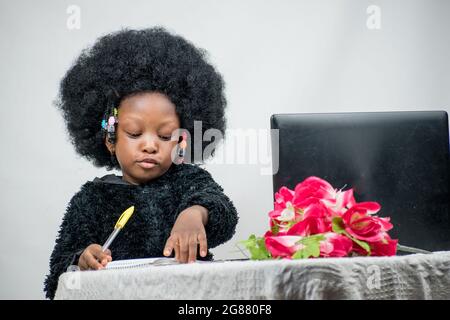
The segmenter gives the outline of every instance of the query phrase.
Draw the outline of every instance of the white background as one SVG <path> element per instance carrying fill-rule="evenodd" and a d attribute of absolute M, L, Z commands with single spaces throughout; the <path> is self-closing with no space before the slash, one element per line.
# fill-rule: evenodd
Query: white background
<path fill-rule="evenodd" d="M 124 27 L 141 28 L 160 25 L 185 37 L 209 52 L 210 60 L 224 76 L 226 87 L 228 128 L 233 129 L 269 129 L 269 120 L 272 113 L 301 112 L 431 110 L 450 110 L 450 1 L 369 1 L 359 0 L 337 1 L 237 1 L 186 0 L 158 1 L 0 1 L 0 120 L 1 140 L 0 177 L 0 299 L 43 299 L 43 280 L 48 271 L 49 259 L 63 214 L 69 200 L 84 182 L 108 173 L 76 155 L 67 135 L 62 118 L 53 104 L 61 78 L 82 49 L 92 44 L 97 37 Z M 272 208 L 272 177 L 261 173 L 261 165 L 250 164 L 216 165 L 206 167 L 236 205 L 241 218 L 235 238 L 213 251 L 218 259 L 243 257 L 236 252 L 235 243 L 254 233 L 262 236 L 268 226 L 267 214 Z M 66 25 L 68 5 L 77 5 L 81 10 L 81 29 L 69 30 Z M 381 29 L 369 29 L 366 24 L 371 15 L 366 10 L 371 5 L 377 5 L 381 11 Z"/>

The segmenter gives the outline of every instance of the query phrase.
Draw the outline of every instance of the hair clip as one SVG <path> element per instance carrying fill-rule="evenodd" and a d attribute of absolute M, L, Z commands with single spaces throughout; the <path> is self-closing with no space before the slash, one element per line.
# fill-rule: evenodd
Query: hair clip
<path fill-rule="evenodd" d="M 108 132 L 114 132 L 115 130 L 114 126 L 118 123 L 118 113 L 117 108 L 114 108 L 113 110 L 113 114 L 108 117 L 105 116 L 104 120 L 103 118 L 101 124 L 102 129 L 106 130 Z M 105 119 L 107 118 L 108 120 Z"/>
<path fill-rule="evenodd" d="M 115 126 L 116 120 L 115 116 L 110 116 L 108 119 L 107 132 L 110 133 L 114 133 L 115 131 Z"/>
<path fill-rule="evenodd" d="M 102 119 L 101 126 L 103 130 L 105 130 L 108 135 L 109 141 L 111 142 L 115 140 L 115 126 L 118 122 L 118 112 L 117 108 L 113 108 L 112 113 L 113 114 L 108 117 L 106 114 L 104 119 Z"/>

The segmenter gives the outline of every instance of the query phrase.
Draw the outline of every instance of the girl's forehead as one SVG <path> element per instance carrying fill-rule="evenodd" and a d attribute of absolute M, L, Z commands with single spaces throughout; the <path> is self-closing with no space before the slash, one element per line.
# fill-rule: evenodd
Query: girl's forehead
<path fill-rule="evenodd" d="M 122 101 L 119 107 L 118 115 L 121 122 L 149 122 L 160 125 L 173 123 L 175 125 L 179 125 L 179 119 L 174 105 L 165 95 L 157 93 L 145 93 L 126 98 Z"/>

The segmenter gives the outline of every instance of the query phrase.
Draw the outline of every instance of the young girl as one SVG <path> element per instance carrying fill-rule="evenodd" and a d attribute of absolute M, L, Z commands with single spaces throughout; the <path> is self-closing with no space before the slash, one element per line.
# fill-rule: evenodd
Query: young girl
<path fill-rule="evenodd" d="M 193 135 L 194 121 L 201 121 L 202 132 L 213 128 L 224 132 L 225 126 L 223 81 L 219 73 L 206 61 L 205 54 L 183 38 L 169 33 L 161 28 L 142 30 L 123 30 L 100 38 L 93 47 L 83 52 L 62 80 L 58 105 L 62 111 L 73 143 L 78 153 L 93 161 L 96 166 L 120 169 L 123 176 L 107 175 L 84 184 L 68 205 L 50 261 L 50 272 L 45 281 L 46 297 L 53 299 L 60 275 L 71 265 L 77 265 L 82 270 L 103 269 L 109 261 L 134 258 L 173 256 L 182 263 L 203 259 L 211 260 L 212 256 L 207 250 L 232 239 L 238 219 L 235 207 L 209 173 L 195 164 L 182 163 L 184 157 L 194 159 L 189 137 Z M 130 205 L 135 207 L 134 213 L 108 250 L 103 252 L 101 246 L 111 233 L 118 218 Z M 207 143 L 202 141 L 203 150 Z"/>

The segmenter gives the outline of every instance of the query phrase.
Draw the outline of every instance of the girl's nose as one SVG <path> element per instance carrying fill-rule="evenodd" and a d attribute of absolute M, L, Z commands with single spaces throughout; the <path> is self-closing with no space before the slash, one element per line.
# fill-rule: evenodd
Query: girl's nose
<path fill-rule="evenodd" d="M 156 152 L 158 148 L 157 143 L 157 138 L 152 135 L 147 135 L 144 140 L 142 148 L 143 148 L 143 151 L 148 153 L 152 153 Z"/>

